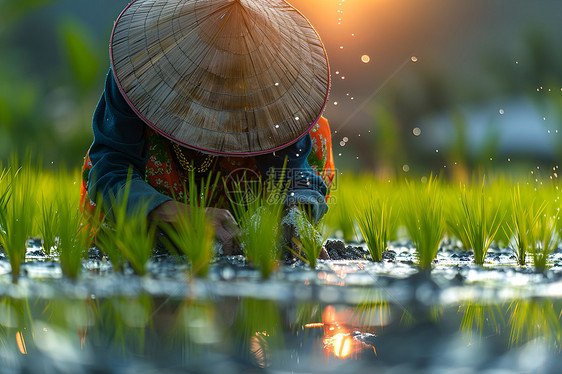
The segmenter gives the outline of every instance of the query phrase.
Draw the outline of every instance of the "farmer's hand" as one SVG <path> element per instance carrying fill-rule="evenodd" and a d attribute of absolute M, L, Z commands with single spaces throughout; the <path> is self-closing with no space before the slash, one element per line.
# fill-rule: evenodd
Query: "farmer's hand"
<path fill-rule="evenodd" d="M 233 216 L 228 210 L 215 208 L 206 208 L 206 213 L 208 213 L 210 220 L 214 228 L 216 240 L 222 244 L 224 255 L 236 254 L 240 251 L 237 239 L 239 232 L 238 226 Z M 154 223 L 160 222 L 172 225 L 179 220 L 181 216 L 185 214 L 187 208 L 182 204 L 175 201 L 167 201 L 150 212 L 148 216 L 149 222 Z"/>
<path fill-rule="evenodd" d="M 239 227 L 231 212 L 225 209 L 211 208 L 206 208 L 206 213 L 210 215 L 211 220 L 215 230 L 215 238 L 222 244 L 223 254 L 228 255 L 241 254 L 241 250 L 238 242 L 239 232 Z"/>

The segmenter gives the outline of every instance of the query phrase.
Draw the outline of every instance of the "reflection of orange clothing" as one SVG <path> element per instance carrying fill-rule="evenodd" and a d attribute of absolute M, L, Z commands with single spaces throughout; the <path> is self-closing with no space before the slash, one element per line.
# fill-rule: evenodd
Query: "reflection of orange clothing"
<path fill-rule="evenodd" d="M 148 128 L 148 136 L 150 140 L 150 148 L 145 177 L 147 182 L 159 192 L 171 197 L 183 199 L 186 193 L 184 189 L 184 183 L 187 179 L 187 172 L 176 161 L 172 143 Z M 309 133 L 312 141 L 312 149 L 307 160 L 312 168 L 323 180 L 329 190 L 335 175 L 335 170 L 332 150 L 331 133 L 328 120 L 322 117 Z M 217 157 L 217 164 L 212 170 L 220 172 L 224 177 L 239 169 L 244 169 L 250 171 L 249 178 L 253 175 L 260 176 L 253 157 L 222 157 Z M 81 196 L 81 209 L 86 216 L 92 216 L 96 204 L 88 198 L 87 189 L 88 177 L 92 164 L 87 154 L 82 173 Z M 216 197 L 211 205 L 222 208 L 229 208 L 228 203 L 220 184 L 215 193 Z"/>

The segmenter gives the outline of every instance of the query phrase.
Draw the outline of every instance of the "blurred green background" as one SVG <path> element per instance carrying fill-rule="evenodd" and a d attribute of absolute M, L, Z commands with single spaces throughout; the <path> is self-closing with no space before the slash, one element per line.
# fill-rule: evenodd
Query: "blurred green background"
<path fill-rule="evenodd" d="M 465 178 L 474 169 L 527 170 L 538 167 L 555 171 L 562 154 L 562 4 L 559 0 L 524 1 L 520 0 L 422 0 L 296 0 L 291 2 L 308 17 L 323 39 L 331 61 L 333 85 L 325 115 L 329 118 L 333 132 L 334 155 L 340 170 L 367 171 L 386 177 L 440 173 L 456 178 Z M 0 160 L 6 161 L 14 151 L 23 154 L 28 148 L 47 165 L 79 167 L 92 140 L 91 117 L 103 88 L 104 78 L 109 66 L 108 42 L 113 22 L 128 2 L 119 0 L 0 0 Z M 371 58 L 367 64 L 361 60 L 363 54 Z"/>

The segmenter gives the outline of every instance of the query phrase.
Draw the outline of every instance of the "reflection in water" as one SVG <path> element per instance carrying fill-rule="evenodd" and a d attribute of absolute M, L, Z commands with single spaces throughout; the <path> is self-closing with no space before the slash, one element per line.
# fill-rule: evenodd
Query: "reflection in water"
<path fill-rule="evenodd" d="M 16 334 L 16 339 L 18 348 L 21 354 L 25 355 L 27 354 L 27 350 L 25 345 L 25 341 L 21 332 L 19 330 Z"/>
<path fill-rule="evenodd" d="M 561 347 L 562 333 L 562 328 L 560 323 L 561 309 L 560 305 L 555 308 L 554 302 L 548 298 L 527 300 L 517 299 L 511 302 L 507 311 L 509 317 L 510 331 L 509 342 L 510 346 L 517 346 L 533 340 L 538 339 L 550 346 L 553 346 L 555 350 L 560 351 Z"/>
<path fill-rule="evenodd" d="M 485 325 L 490 326 L 494 333 L 499 335 L 505 323 L 503 314 L 499 305 L 497 304 L 483 304 L 476 302 L 466 302 L 459 307 L 459 313 L 462 313 L 461 330 L 470 340 L 475 329 L 478 333 L 479 338 L 481 338 L 484 330 Z"/>
<path fill-rule="evenodd" d="M 472 333 L 476 330 L 481 338 L 484 330 L 488 334 L 502 335 L 509 331 L 508 340 L 508 347 L 515 347 L 536 341 L 559 352 L 562 341 L 562 327 L 560 321 L 562 306 L 557 305 L 549 298 L 533 298 L 531 299 L 516 299 L 502 305 L 496 303 L 482 304 L 475 302 L 466 302 L 458 308 L 463 314 L 461 325 L 461 330 L 467 336 L 472 337 Z"/>
<path fill-rule="evenodd" d="M 366 318 L 372 311 L 370 304 L 361 307 L 359 313 L 355 313 L 351 308 L 346 307 L 339 311 L 330 305 L 326 306 L 322 316 L 324 332 L 325 336 L 323 340 L 325 353 L 329 358 L 332 354 L 335 358 L 343 359 L 349 358 L 356 359 L 360 356 L 360 353 L 368 349 L 372 349 L 376 356 L 376 351 L 375 347 L 360 340 L 369 337 L 372 341 L 377 336 L 373 333 L 365 332 L 372 327 L 368 323 L 364 323 L 370 319 Z M 362 332 L 356 331 L 353 322 L 359 320 L 365 321 L 361 326 Z"/>
<path fill-rule="evenodd" d="M 251 368 L 287 368 L 295 371 L 310 367 L 319 368 L 345 362 L 360 362 L 384 364 L 393 360 L 393 352 L 411 351 L 417 338 L 423 342 L 422 359 L 434 350 L 447 355 L 447 349 L 457 336 L 468 337 L 470 342 L 463 354 L 472 354 L 468 347 L 477 342 L 502 342 L 505 352 L 530 343 L 539 342 L 559 352 L 562 335 L 560 320 L 561 301 L 546 298 L 518 299 L 504 303 L 464 302 L 460 305 L 425 306 L 421 305 L 402 305 L 383 300 L 373 289 L 364 291 L 366 302 L 358 305 L 340 304 L 324 304 L 317 302 L 284 302 L 238 297 L 217 297 L 213 300 L 157 298 L 146 295 L 75 299 L 32 300 L 4 297 L 0 301 L 0 364 L 21 368 L 37 360 L 92 365 L 103 371 L 103 366 L 143 361 L 152 363 L 155 367 L 174 366 L 188 368 L 218 365 L 220 360 Z M 441 332 L 426 339 L 426 334 L 433 331 L 431 325 Z"/>

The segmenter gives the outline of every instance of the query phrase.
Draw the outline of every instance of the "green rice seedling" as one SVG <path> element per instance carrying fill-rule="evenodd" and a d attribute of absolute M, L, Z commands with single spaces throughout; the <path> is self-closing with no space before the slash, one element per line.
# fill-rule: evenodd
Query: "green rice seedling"
<path fill-rule="evenodd" d="M 11 183 L 8 183 L 7 179 L 7 175 L 9 170 L 5 169 L 1 169 L 1 165 L 0 163 L 0 170 L 1 170 L 0 175 L 0 218 L 7 214 L 7 204 L 10 198 L 11 190 Z M 0 226 L 0 231 L 4 229 Z"/>
<path fill-rule="evenodd" d="M 392 232 L 396 230 L 396 222 L 392 208 L 392 204 L 373 194 L 369 198 L 362 196 L 356 205 L 356 212 L 355 216 L 360 230 L 370 252 L 372 261 L 378 262 L 382 261 L 382 253 L 388 249 L 388 242 Z"/>
<path fill-rule="evenodd" d="M 261 184 L 250 184 L 236 181 L 237 189 L 240 193 L 231 194 L 232 210 L 240 228 L 240 236 L 241 246 L 248 260 L 260 269 L 263 278 L 268 278 L 277 265 L 281 254 L 279 244 L 281 237 L 281 230 L 280 226 L 287 187 L 284 182 L 284 178 L 282 175 L 276 184 L 271 178 L 267 183 L 266 194 L 260 194 L 258 189 Z M 248 192 L 248 187 L 254 191 Z M 254 198 L 248 199 L 248 195 Z"/>
<path fill-rule="evenodd" d="M 464 214 L 460 223 L 466 233 L 470 245 L 474 252 L 474 257 L 476 265 L 483 265 L 487 251 L 499 229 L 502 219 L 500 215 L 500 206 L 492 204 L 486 197 L 484 193 L 484 181 L 480 189 L 468 189 L 465 184 L 461 188 L 461 200 Z"/>
<path fill-rule="evenodd" d="M 512 196 L 512 221 L 509 226 L 510 233 L 513 238 L 514 249 L 517 257 L 517 261 L 520 266 L 525 266 L 526 262 L 526 255 L 535 240 L 534 233 L 537 222 L 546 207 L 546 201 L 538 206 L 535 196 L 528 194 L 522 199 L 519 183 L 514 188 Z"/>
<path fill-rule="evenodd" d="M 64 196 L 57 198 L 57 225 L 55 226 L 57 230 L 57 250 L 61 267 L 62 273 L 71 279 L 77 279 L 80 273 L 82 266 L 82 261 L 87 253 L 88 246 L 90 242 L 90 234 L 85 225 L 84 218 L 78 208 L 78 204 Z"/>
<path fill-rule="evenodd" d="M 58 226 L 59 215 L 57 213 L 56 206 L 52 201 L 48 202 L 47 201 L 43 195 L 43 197 L 40 208 L 41 212 L 39 225 L 39 231 L 42 238 L 42 247 L 44 252 L 48 257 L 51 253 L 51 249 L 55 246 L 56 230 Z"/>
<path fill-rule="evenodd" d="M 147 217 L 147 213 L 148 202 L 130 209 L 127 204 L 130 190 L 130 183 L 127 183 L 123 192 L 120 196 L 112 198 L 112 218 L 106 216 L 96 236 L 96 242 L 100 247 L 109 257 L 116 272 L 123 266 L 123 260 L 127 260 L 137 275 L 144 275 L 148 272 L 146 266 L 151 255 L 155 244 L 155 235 L 156 225 L 149 225 Z"/>
<path fill-rule="evenodd" d="M 541 214 L 536 221 L 533 232 L 530 249 L 533 259 L 533 263 L 536 270 L 544 273 L 547 268 L 547 262 L 548 258 L 558 246 L 560 242 L 560 238 L 556 229 L 559 213 L 558 209 L 554 215 L 550 212 Z"/>
<path fill-rule="evenodd" d="M 322 226 L 322 222 L 319 222 L 316 226 L 312 224 L 303 212 L 302 208 L 296 209 L 296 227 L 298 235 L 298 238 L 291 238 L 305 255 L 304 257 L 300 256 L 300 253 L 295 253 L 299 258 L 308 263 L 311 269 L 316 269 L 317 260 L 323 248 L 323 244 L 327 236 L 322 238 L 321 232 L 323 231 Z"/>
<path fill-rule="evenodd" d="M 35 183 L 29 161 L 25 162 L 24 166 L 18 169 L 15 168 L 18 163 L 17 159 L 13 157 L 11 163 L 12 167 L 8 173 L 8 186 L 3 188 L 4 193 L 0 193 L 0 197 L 2 208 L 0 208 L 0 243 L 9 259 L 12 270 L 12 282 L 17 284 L 21 264 L 25 257 L 27 250 L 27 241 L 34 227 L 34 216 L 37 204 L 33 198 L 35 189 Z"/>
<path fill-rule="evenodd" d="M 355 224 L 352 199 L 350 195 L 353 191 L 355 187 L 355 183 L 350 183 L 341 177 L 338 188 L 333 190 L 331 198 L 334 203 L 330 204 L 330 207 L 325 219 L 326 223 L 330 228 L 330 230 L 336 232 L 341 231 L 342 239 L 346 242 L 352 241 L 356 235 L 356 231 Z"/>
<path fill-rule="evenodd" d="M 486 194 L 487 204 L 495 208 L 497 207 L 500 213 L 500 219 L 499 228 L 494 237 L 494 241 L 497 243 L 498 247 L 508 247 L 511 243 L 511 239 L 512 237 L 510 229 L 512 224 L 513 206 L 511 199 L 507 197 L 509 193 L 518 182 L 509 177 L 504 176 L 506 175 L 494 173 L 490 177 L 485 176 L 487 185 L 486 188 Z"/>
<path fill-rule="evenodd" d="M 419 265 L 425 270 L 430 270 L 432 262 L 435 258 L 444 233 L 445 225 L 443 214 L 443 201 L 436 178 L 431 176 L 425 185 L 416 185 L 408 183 L 407 193 L 402 199 L 402 203 L 403 221 L 405 225 L 417 251 Z"/>
<path fill-rule="evenodd" d="M 241 238 L 243 249 L 248 259 L 261 271 L 262 277 L 267 279 L 277 266 L 281 252 L 278 247 L 281 236 L 280 228 L 279 224 L 281 220 L 282 204 L 264 204 L 247 220 L 241 224 Z"/>
<path fill-rule="evenodd" d="M 447 208 L 445 216 L 446 230 L 449 234 L 460 240 L 463 249 L 468 251 L 471 247 L 468 236 L 461 223 L 464 217 L 464 213 L 461 198 L 457 192 L 449 189 L 447 195 L 446 193 Z"/>
<path fill-rule="evenodd" d="M 194 173 L 190 173 L 189 178 L 189 201 L 184 201 L 184 213 L 176 224 L 172 225 L 161 225 L 169 240 L 165 240 L 165 244 L 172 253 L 175 252 L 185 255 L 191 264 L 191 273 L 195 276 L 205 277 L 208 272 L 210 262 L 214 254 L 214 229 L 206 212 L 207 201 L 211 199 L 218 180 L 218 177 L 211 186 L 211 176 L 209 175 L 206 181 L 201 181 L 201 187 L 199 190 L 195 181 Z M 200 196 L 200 200 L 196 199 Z"/>

